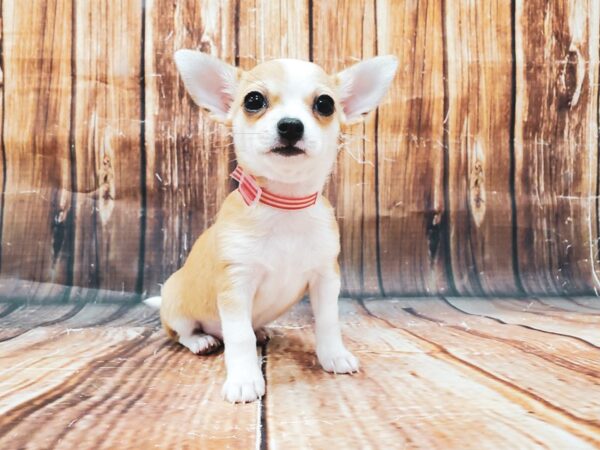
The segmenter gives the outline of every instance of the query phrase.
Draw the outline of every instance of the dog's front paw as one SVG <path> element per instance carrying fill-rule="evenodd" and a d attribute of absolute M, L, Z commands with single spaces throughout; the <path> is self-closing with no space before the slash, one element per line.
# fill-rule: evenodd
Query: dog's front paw
<path fill-rule="evenodd" d="M 323 351 L 318 353 L 318 358 L 322 367 L 325 371 L 338 374 L 358 372 L 359 370 L 359 363 L 357 359 L 354 355 L 344 348 L 338 351 L 334 352 Z"/>
<path fill-rule="evenodd" d="M 256 370 L 252 370 L 247 373 L 232 374 L 228 374 L 227 378 L 223 386 L 222 391 L 223 398 L 227 401 L 233 403 L 243 403 L 255 401 L 264 395 L 265 391 L 265 383 L 261 372 L 257 368 Z"/>

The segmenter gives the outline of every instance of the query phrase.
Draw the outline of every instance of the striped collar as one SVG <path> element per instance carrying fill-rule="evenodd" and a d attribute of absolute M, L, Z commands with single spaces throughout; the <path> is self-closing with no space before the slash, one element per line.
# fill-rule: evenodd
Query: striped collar
<path fill-rule="evenodd" d="M 287 210 L 299 210 L 307 208 L 315 204 L 318 196 L 318 192 L 308 196 L 302 197 L 291 197 L 281 196 L 270 192 L 260 187 L 257 182 L 255 177 L 245 173 L 241 167 L 237 166 L 230 176 L 239 183 L 238 189 L 245 203 L 249 206 L 254 206 L 259 202 L 278 209 Z"/>

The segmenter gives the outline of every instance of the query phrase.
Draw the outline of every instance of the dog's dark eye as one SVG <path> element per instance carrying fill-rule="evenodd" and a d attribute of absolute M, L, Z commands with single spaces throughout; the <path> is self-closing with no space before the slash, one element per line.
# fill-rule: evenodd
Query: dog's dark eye
<path fill-rule="evenodd" d="M 323 94 L 317 97 L 314 103 L 314 108 L 320 115 L 325 116 L 329 116 L 333 114 L 334 110 L 334 102 L 333 98 L 328 95 Z"/>
<path fill-rule="evenodd" d="M 244 101 L 244 108 L 249 112 L 256 112 L 266 107 L 267 105 L 266 98 L 260 92 L 256 91 L 252 91 L 245 96 Z"/>

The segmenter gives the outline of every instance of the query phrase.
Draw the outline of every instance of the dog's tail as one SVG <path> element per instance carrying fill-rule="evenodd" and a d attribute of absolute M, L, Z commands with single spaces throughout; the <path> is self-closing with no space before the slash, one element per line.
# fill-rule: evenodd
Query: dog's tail
<path fill-rule="evenodd" d="M 144 300 L 143 302 L 147 305 L 155 309 L 160 309 L 162 301 L 162 298 L 159 296 L 154 296 L 156 297 L 151 297 Z"/>

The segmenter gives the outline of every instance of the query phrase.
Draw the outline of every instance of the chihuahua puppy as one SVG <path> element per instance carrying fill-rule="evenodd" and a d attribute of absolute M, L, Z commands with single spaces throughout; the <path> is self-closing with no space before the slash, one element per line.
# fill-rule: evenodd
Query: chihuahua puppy
<path fill-rule="evenodd" d="M 213 225 L 202 234 L 194 245 L 183 267 L 172 275 L 163 286 L 161 296 L 145 300 L 149 305 L 160 308 L 161 321 L 169 336 L 196 354 L 207 354 L 223 343 L 227 375 L 221 394 L 228 402 L 251 402 L 264 395 L 265 386 L 255 344 L 266 337 L 264 326 L 278 317 L 301 299 L 308 290 L 315 318 L 316 352 L 323 370 L 340 374 L 359 371 L 359 362 L 343 345 L 338 318 L 338 297 L 340 289 L 340 274 L 337 260 L 340 249 L 338 228 L 332 206 L 321 194 L 336 159 L 341 126 L 357 121 L 377 106 L 388 89 L 397 68 L 397 59 L 392 56 L 375 57 L 331 76 L 316 64 L 299 60 L 281 59 L 262 63 L 248 71 L 243 71 L 206 54 L 189 50 L 178 50 L 175 55 L 175 61 L 185 87 L 196 104 L 212 113 L 214 118 L 231 126 L 238 166 L 232 176 L 240 186 L 226 198 Z"/>

